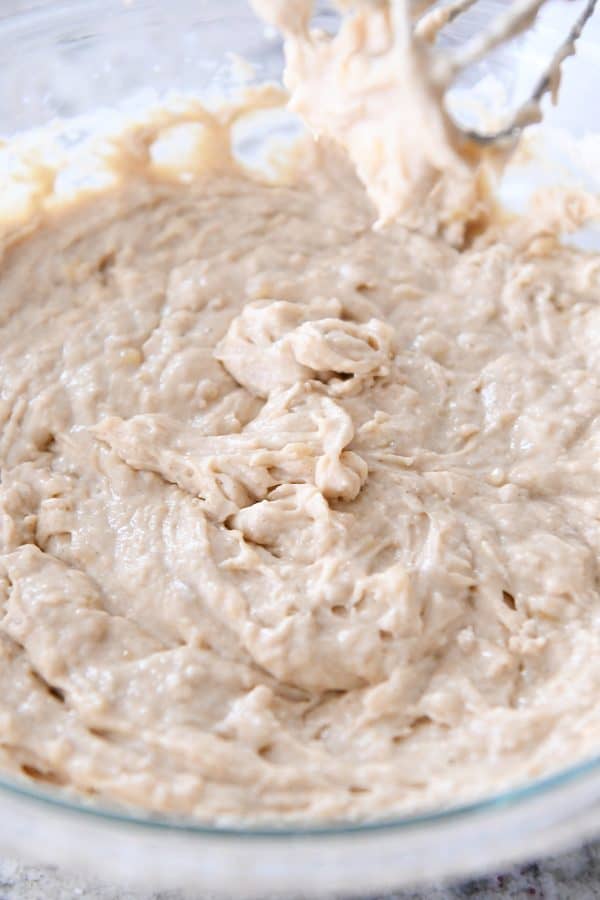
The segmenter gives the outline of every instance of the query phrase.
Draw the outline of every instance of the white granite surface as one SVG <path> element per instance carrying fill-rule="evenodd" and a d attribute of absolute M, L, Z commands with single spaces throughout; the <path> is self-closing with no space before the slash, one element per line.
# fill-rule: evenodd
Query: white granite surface
<path fill-rule="evenodd" d="M 600 897 L 600 842 L 550 860 L 520 867 L 514 871 L 453 886 L 432 886 L 428 889 L 402 892 L 388 896 L 385 900 L 465 900 L 472 897 L 488 900 L 590 900 Z M 201 900 L 201 895 L 183 895 L 177 892 L 163 891 L 150 894 L 133 892 L 112 886 L 92 884 L 84 878 L 64 874 L 53 868 L 26 867 L 9 860 L 0 860 L 0 900 L 105 900 Z"/>

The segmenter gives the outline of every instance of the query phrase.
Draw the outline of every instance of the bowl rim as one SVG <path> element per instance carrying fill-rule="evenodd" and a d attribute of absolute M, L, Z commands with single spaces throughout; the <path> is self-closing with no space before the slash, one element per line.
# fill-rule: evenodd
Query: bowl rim
<path fill-rule="evenodd" d="M 389 834 L 397 831 L 426 830 L 435 825 L 443 826 L 500 810 L 511 811 L 531 801 L 545 797 L 600 772 L 600 754 L 554 773 L 470 802 L 406 815 L 385 817 L 380 819 L 297 824 L 252 825 L 211 823 L 195 817 L 172 816 L 143 811 L 139 808 L 114 806 L 82 797 L 71 800 L 67 791 L 43 787 L 33 788 L 24 781 L 8 779 L 0 773 L 0 792 L 6 792 L 15 797 L 49 806 L 55 811 L 84 816 L 90 820 L 130 826 L 152 832 L 166 831 L 227 839 L 292 839 L 337 838 L 355 834 L 360 835 Z"/>

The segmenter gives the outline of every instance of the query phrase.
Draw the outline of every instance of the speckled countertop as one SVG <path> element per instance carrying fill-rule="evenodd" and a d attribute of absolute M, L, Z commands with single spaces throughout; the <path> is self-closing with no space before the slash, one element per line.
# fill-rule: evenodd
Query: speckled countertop
<path fill-rule="evenodd" d="M 391 896 L 385 900 L 462 900 L 466 898 L 517 900 L 592 900 L 600 897 L 600 841 L 577 851 L 539 863 L 526 865 L 504 874 L 472 881 L 454 886 L 432 886 L 428 889 L 405 891 Z M 107 885 L 103 886 L 91 883 L 84 878 L 63 874 L 53 868 L 37 868 L 22 866 L 12 861 L 0 860 L 0 900 L 124 900 L 200 900 L 200 895 L 183 895 L 177 892 L 137 893 Z"/>

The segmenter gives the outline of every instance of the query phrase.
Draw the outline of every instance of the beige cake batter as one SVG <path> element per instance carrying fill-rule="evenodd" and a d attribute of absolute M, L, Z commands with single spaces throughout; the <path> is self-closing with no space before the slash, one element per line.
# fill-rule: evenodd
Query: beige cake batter
<path fill-rule="evenodd" d="M 0 248 L 1 594 L 0 739 L 4 768 L 100 797 L 211 819 L 264 820 L 372 817 L 464 801 L 569 765 L 600 748 L 600 600 L 597 559 L 600 552 L 600 259 L 563 246 L 544 220 L 493 225 L 485 162 L 457 145 L 438 107 L 439 146 L 434 160 L 398 154 L 398 172 L 360 166 L 363 125 L 344 133 L 354 162 L 380 209 L 376 213 L 349 161 L 327 141 L 305 147 L 294 172 L 276 184 L 246 170 L 227 153 L 230 117 L 204 113 L 204 166 L 189 185 L 157 173 L 147 154 L 159 126 L 139 127 L 112 155 L 118 186 L 52 210 L 40 192 L 29 222 L 6 226 Z M 389 53 L 384 22 L 357 18 L 323 54 L 346 54 L 347 70 L 364 67 L 363 51 Z M 289 80 L 316 48 L 301 29 L 288 34 Z M 366 27 L 368 40 L 349 54 L 347 41 Z M 340 79 L 340 117 L 352 84 Z M 319 109 L 294 92 L 295 107 Z M 587 209 L 558 208 L 578 221 Z"/>

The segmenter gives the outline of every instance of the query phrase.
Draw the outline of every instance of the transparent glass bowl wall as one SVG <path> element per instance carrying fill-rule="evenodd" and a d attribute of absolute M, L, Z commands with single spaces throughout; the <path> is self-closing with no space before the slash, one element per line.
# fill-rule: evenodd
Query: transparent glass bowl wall
<path fill-rule="evenodd" d="M 4 780 L 0 784 L 0 852 L 63 866 L 78 866 L 105 880 L 124 880 L 153 888 L 183 888 L 246 897 L 269 893 L 315 895 L 334 893 L 371 895 L 421 881 L 470 874 L 526 857 L 539 856 L 584 839 L 600 830 L 600 763 L 591 762 L 528 787 L 463 808 L 377 824 L 296 830 L 218 829 L 101 809 L 41 789 Z M 2 137 L 44 124 L 55 117 L 70 119 L 101 109 L 150 99 L 166 92 L 203 93 L 236 87 L 236 69 L 229 54 L 233 52 L 255 64 L 258 81 L 281 76 L 280 40 L 258 23 L 243 0 L 76 0 L 49 4 L 30 0 L 37 10 L 13 15 L 10 2 L 4 2 L 0 11 L 0 133 Z M 600 109 L 593 94 L 600 49 L 600 28 L 594 28 L 584 42 L 578 60 L 569 64 L 562 105 L 552 118 L 576 135 L 600 129 Z M 63 128 L 65 145 L 80 140 L 94 125 L 89 116 Z M 517 90 L 524 70 L 500 54 L 494 64 L 509 71 L 511 88 Z M 533 49 L 521 46 L 520 61 L 537 63 Z M 483 16 L 502 5 L 498 0 L 482 0 Z M 322 6 L 321 25 L 333 20 Z M 597 108 L 595 123 L 585 117 Z"/>

